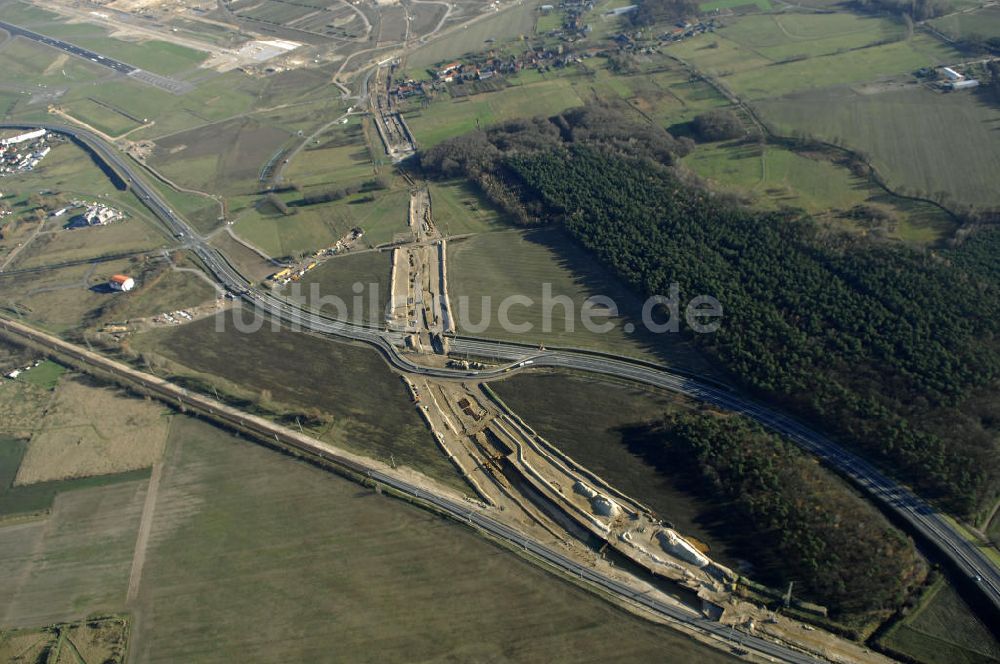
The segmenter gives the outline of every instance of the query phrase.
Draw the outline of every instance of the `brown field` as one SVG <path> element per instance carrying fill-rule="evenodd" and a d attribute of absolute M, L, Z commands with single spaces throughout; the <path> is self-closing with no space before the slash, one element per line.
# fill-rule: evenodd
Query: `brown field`
<path fill-rule="evenodd" d="M 229 313 L 177 327 L 164 328 L 138 335 L 132 340 L 133 348 L 148 355 L 166 359 L 160 372 L 197 383 L 199 388 L 211 395 L 213 388 L 248 410 L 258 408 L 295 426 L 296 416 L 319 438 L 361 454 L 415 468 L 463 491 L 470 490 L 441 452 L 410 400 L 401 379 L 389 369 L 376 351 L 282 329 L 273 332 L 269 323 L 257 332 L 240 332 Z M 216 322 L 221 320 L 224 330 L 217 331 Z"/>
<path fill-rule="evenodd" d="M 65 376 L 55 391 L 55 396 L 30 444 L 16 476 L 15 484 L 22 485 L 48 481 L 112 474 L 149 467 L 160 455 L 167 436 L 168 421 L 160 404 L 126 396 L 114 389 L 95 386 L 88 379 L 78 376 Z"/>
<path fill-rule="evenodd" d="M 42 630 L 18 630 L 0 634 L 0 661 L 11 664 L 36 664 L 40 662 L 47 662 L 47 650 L 55 645 L 57 635 L 54 631 Z"/>
<path fill-rule="evenodd" d="M 0 382 L 0 435 L 23 439 L 29 438 L 37 428 L 45 413 L 46 409 L 54 396 L 52 392 L 44 388 L 25 381 L 18 380 Z"/>
<path fill-rule="evenodd" d="M 144 480 L 64 492 L 56 497 L 51 515 L 47 519 L 12 524 L 0 528 L 0 624 L 6 628 L 27 627 L 80 619 L 96 613 L 105 614 L 121 610 L 126 594 L 133 551 L 148 482 Z"/>
<path fill-rule="evenodd" d="M 199 421 L 179 417 L 168 444 L 138 597 L 130 652 L 135 662 L 517 662 L 698 661 L 705 664 L 735 660 L 695 643 L 666 628 L 647 623 L 489 543 L 467 529 L 313 467 L 249 443 Z"/>
<path fill-rule="evenodd" d="M 35 664 L 52 661 L 58 649 L 58 656 L 54 664 L 117 664 L 124 659 L 128 625 L 124 618 L 110 617 L 48 627 L 0 632 L 0 661 L 15 664 Z"/>

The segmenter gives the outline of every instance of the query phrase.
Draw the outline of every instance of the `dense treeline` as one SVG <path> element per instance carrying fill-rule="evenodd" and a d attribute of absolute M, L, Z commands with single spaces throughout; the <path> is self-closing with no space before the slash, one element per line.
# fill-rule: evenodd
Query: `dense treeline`
<path fill-rule="evenodd" d="M 638 28 L 664 22 L 673 22 L 683 19 L 695 17 L 700 13 L 698 3 L 693 0 L 636 0 L 637 8 L 628 15 L 630 23 Z"/>
<path fill-rule="evenodd" d="M 874 12 L 885 12 L 910 18 L 917 21 L 927 20 L 947 13 L 953 10 L 952 4 L 945 0 L 855 0 L 854 6 L 863 11 Z"/>
<path fill-rule="evenodd" d="M 801 416 L 888 467 L 924 495 L 963 516 L 975 512 L 997 494 L 1000 463 L 997 440 L 1000 400 L 995 398 L 1000 365 L 996 334 L 1000 318 L 1000 286 L 986 249 L 978 260 L 993 270 L 964 268 L 961 259 L 884 245 L 852 244 L 852 240 L 824 235 L 812 222 L 788 214 L 752 212 L 723 202 L 662 164 L 657 150 L 619 141 L 624 119 L 591 134 L 576 131 L 581 118 L 600 112 L 591 109 L 473 134 L 430 151 L 423 164 L 450 174 L 465 172 L 524 223 L 557 222 L 607 266 L 645 295 L 667 294 L 672 283 L 679 284 L 682 302 L 705 293 L 724 303 L 724 323 L 716 334 L 692 335 L 695 342 L 753 392 Z M 662 139 L 659 144 L 664 150 L 684 148 L 678 141 Z"/>
<path fill-rule="evenodd" d="M 709 142 L 737 139 L 744 136 L 746 132 L 738 116 L 730 110 L 716 110 L 696 116 L 691 124 L 694 132 L 702 141 Z"/>
<path fill-rule="evenodd" d="M 358 185 L 351 185 L 305 196 L 292 202 L 291 205 L 295 207 L 301 207 L 337 201 L 349 196 L 362 192 L 368 192 L 388 189 L 390 185 L 388 178 L 381 177 L 363 183 Z"/>
<path fill-rule="evenodd" d="M 449 177 L 464 176 L 478 183 L 487 197 L 507 210 L 523 225 L 541 224 L 543 217 L 541 204 L 528 189 L 522 188 L 507 166 L 507 160 L 511 155 L 540 153 L 561 149 L 567 144 L 588 144 L 614 155 L 638 156 L 651 162 L 669 164 L 693 150 L 694 142 L 687 138 L 676 139 L 664 129 L 636 118 L 632 109 L 622 101 L 571 109 L 551 119 L 537 118 L 509 121 L 489 129 L 472 131 L 435 146 L 419 155 L 424 170 Z"/>
<path fill-rule="evenodd" d="M 743 416 L 725 416 L 711 412 L 676 413 L 631 439 L 633 448 L 666 475 L 682 475 L 704 498 L 722 504 L 723 527 L 752 532 L 761 545 L 744 549 L 744 555 L 780 558 L 780 565 L 769 565 L 763 560 L 749 560 L 757 567 L 771 570 L 766 581 L 780 588 L 793 580 L 797 594 L 826 605 L 835 616 L 898 607 L 922 579 L 926 571 L 911 541 L 889 525 L 885 518 L 793 446 Z"/>

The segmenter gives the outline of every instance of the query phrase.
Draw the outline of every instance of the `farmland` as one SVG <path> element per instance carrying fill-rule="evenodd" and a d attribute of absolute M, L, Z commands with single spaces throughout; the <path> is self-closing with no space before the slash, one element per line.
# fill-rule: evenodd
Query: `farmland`
<path fill-rule="evenodd" d="M 64 377 L 30 442 L 15 479 L 15 485 L 22 485 L 82 477 L 106 475 L 148 468 L 160 454 L 167 435 L 167 422 L 159 405 L 119 394 L 112 390 L 95 386 L 79 376 Z M 98 421 L 89 416 L 97 410 L 105 410 L 107 414 Z"/>
<path fill-rule="evenodd" d="M 661 658 L 665 652 L 682 660 L 727 661 L 667 630 L 641 622 L 489 544 L 463 528 L 320 471 L 245 442 L 191 419 L 175 427 L 168 447 L 137 604 L 133 651 L 138 662 L 231 661 L 251 652 L 262 661 L 342 659 L 361 661 L 479 660 L 499 657 L 512 661 L 601 661 L 611 658 L 645 660 Z"/>
<path fill-rule="evenodd" d="M 35 626 L 82 618 L 93 613 L 107 613 L 120 610 L 124 602 L 132 556 L 147 482 L 131 481 L 112 485 L 86 488 L 60 493 L 55 497 L 51 515 L 44 520 L 26 521 L 0 527 L 0 624 L 7 628 Z"/>
<path fill-rule="evenodd" d="M 499 93 L 485 93 L 438 103 L 427 109 L 409 112 L 406 119 L 419 144 L 425 148 L 449 138 L 464 133 L 478 126 L 488 126 L 507 119 L 540 115 L 544 116 L 553 115 L 567 108 L 581 105 L 582 101 L 567 78 L 553 78 L 549 80 L 526 84 L 506 89 Z"/>
<path fill-rule="evenodd" d="M 292 216 L 270 213 L 257 206 L 258 199 L 241 200 L 236 203 L 246 205 L 240 212 L 234 228 L 239 235 L 271 256 L 282 257 L 308 253 L 331 246 L 355 227 L 360 227 L 366 232 L 361 242 L 371 246 L 391 241 L 395 234 L 406 231 L 406 218 L 409 193 L 401 188 L 349 196 L 336 202 L 292 208 L 296 213 Z M 302 195 L 294 193 L 281 195 L 288 201 L 298 200 Z"/>
<path fill-rule="evenodd" d="M 122 617 L 104 617 L 73 623 L 67 623 L 39 629 L 28 629 L 0 632 L 0 660 L 13 663 L 50 661 L 61 662 L 69 660 L 82 664 L 117 664 L 123 661 L 129 623 Z"/>
<path fill-rule="evenodd" d="M 370 251 L 356 254 L 348 254 L 331 259 L 308 273 L 301 281 L 299 287 L 307 302 L 316 306 L 313 296 L 314 289 L 319 298 L 336 298 L 336 302 L 343 302 L 346 307 L 345 313 L 349 319 L 379 324 L 383 321 L 390 290 L 390 252 Z M 363 305 L 359 308 L 354 306 L 354 299 L 359 295 L 352 289 L 357 282 L 364 285 L 362 293 Z M 335 312 L 332 308 L 322 307 L 323 314 L 333 316 Z M 376 295 L 374 300 L 369 299 L 374 291 Z"/>
<path fill-rule="evenodd" d="M 524 343 L 544 343 L 548 345 L 589 348 L 642 358 L 653 358 L 677 366 L 711 372 L 682 339 L 664 339 L 665 335 L 642 334 L 640 309 L 642 303 L 608 272 L 599 267 L 587 253 L 572 244 L 557 230 L 526 232 L 512 230 L 478 235 L 468 239 L 450 242 L 448 248 L 450 299 L 458 315 L 458 331 L 493 338 L 505 338 Z M 617 305 L 620 315 L 606 320 L 614 323 L 613 329 L 606 333 L 591 332 L 582 326 L 579 314 L 585 299 L 597 295 L 609 296 Z M 551 332 L 543 330 L 544 312 L 542 301 L 545 285 L 550 285 L 552 297 L 564 295 L 571 299 L 576 313 L 572 328 L 565 322 L 564 307 L 557 305 L 553 309 Z M 503 299 L 512 295 L 522 295 L 534 299 L 534 304 L 528 307 L 514 306 L 509 313 L 513 324 L 529 323 L 533 328 L 527 333 L 508 332 L 499 321 L 499 308 Z M 629 335 L 623 328 L 630 321 L 637 331 Z M 462 315 L 463 306 L 468 311 L 464 321 Z M 605 319 L 598 316 L 594 321 L 603 323 Z M 484 316 L 488 324 L 481 330 Z"/>
<path fill-rule="evenodd" d="M 89 98 L 75 101 L 63 110 L 76 119 L 110 136 L 115 137 L 125 134 L 140 126 L 135 120 Z"/>
<path fill-rule="evenodd" d="M 788 206 L 801 208 L 837 229 L 865 233 L 874 230 L 849 218 L 844 212 L 857 205 L 872 204 L 885 210 L 893 217 L 885 228 L 877 229 L 886 236 L 919 244 L 930 244 L 946 238 L 954 229 L 954 222 L 934 207 L 887 196 L 883 190 L 822 155 L 802 154 L 772 145 L 764 147 L 736 142 L 729 144 L 713 144 L 700 146 L 684 159 L 684 163 L 699 175 L 707 179 L 713 188 L 728 189 L 753 198 L 753 204 L 765 208 Z"/>
<path fill-rule="evenodd" d="M 993 127 L 1000 119 L 1000 110 L 973 95 L 957 94 L 946 95 L 913 88 L 874 94 L 863 94 L 847 89 L 832 89 L 759 102 L 760 111 L 781 131 L 800 130 L 865 151 L 891 185 L 926 194 L 946 192 L 951 201 L 986 206 L 1000 204 L 994 176 L 1000 168 L 1000 139 Z"/>
<path fill-rule="evenodd" d="M 457 181 L 430 183 L 429 187 L 434 223 L 445 237 L 465 234 L 507 229 L 502 211 L 481 196 L 477 190 L 464 180 Z"/>
<path fill-rule="evenodd" d="M 920 606 L 887 634 L 882 642 L 888 647 L 927 664 L 983 664 L 1000 659 L 1000 645 L 991 634 L 987 626 L 977 619 L 953 587 L 943 579 L 939 579 L 928 591 Z"/>
<path fill-rule="evenodd" d="M 936 19 L 930 22 L 933 27 L 953 38 L 961 39 L 976 36 L 988 38 L 1000 37 L 1000 9 L 996 6 L 987 6 L 977 11 L 966 13 L 956 13 Z"/>
<path fill-rule="evenodd" d="M 541 74 L 535 71 L 524 71 L 508 79 L 510 86 L 497 91 L 454 97 L 442 94 L 427 106 L 406 111 L 407 121 L 420 146 L 425 148 L 475 128 L 484 127 L 517 118 L 554 115 L 566 109 L 596 100 L 623 98 L 648 118 L 666 126 L 688 122 L 698 113 L 728 105 L 727 101 L 704 81 L 694 79 L 674 63 L 658 62 L 647 70 L 629 74 L 612 73 L 603 59 L 595 58 L 588 61 L 585 69 L 567 68 Z"/>
<path fill-rule="evenodd" d="M 357 184 L 373 177 L 373 167 L 370 153 L 365 141 L 360 122 L 352 118 L 353 124 L 339 125 L 318 137 L 291 161 L 284 174 L 286 179 L 302 187 L 324 186 L 334 188 Z"/>
<path fill-rule="evenodd" d="M 289 138 L 289 134 L 281 129 L 251 119 L 243 118 L 171 135 L 157 141 L 157 151 L 150 163 L 173 181 L 186 188 L 217 192 L 247 194 L 256 191 L 259 186 L 258 177 L 261 169 Z"/>
<path fill-rule="evenodd" d="M 408 405 L 404 384 L 385 366 L 377 352 L 286 330 L 272 331 L 270 324 L 255 332 L 240 332 L 230 317 L 223 320 L 224 331 L 215 331 L 216 319 L 209 318 L 188 325 L 149 332 L 133 340 L 133 348 L 169 359 L 163 370 L 179 377 L 190 376 L 208 388 L 215 384 L 220 392 L 235 394 L 247 400 L 244 405 L 257 406 L 290 417 L 293 425 L 297 416 L 319 438 L 389 463 L 390 459 L 464 488 L 449 462 L 442 456 L 413 406 Z"/>
<path fill-rule="evenodd" d="M 516 39 L 523 35 L 528 36 L 532 34 L 537 13 L 536 9 L 538 2 L 525 2 L 491 16 L 487 16 L 464 29 L 453 30 L 446 36 L 412 52 L 407 58 L 406 67 L 416 75 L 421 75 L 420 70 L 428 68 L 444 60 L 451 59 L 469 52 L 475 53 L 482 51 L 487 44 L 486 39 L 493 39 L 500 43 Z"/>

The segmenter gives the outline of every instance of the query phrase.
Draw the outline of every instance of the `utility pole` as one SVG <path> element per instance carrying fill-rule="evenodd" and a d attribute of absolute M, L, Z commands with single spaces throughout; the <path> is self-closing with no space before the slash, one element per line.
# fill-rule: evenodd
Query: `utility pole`
<path fill-rule="evenodd" d="M 790 581 L 786 593 L 784 597 L 784 605 L 787 609 L 790 605 L 794 581 Z"/>

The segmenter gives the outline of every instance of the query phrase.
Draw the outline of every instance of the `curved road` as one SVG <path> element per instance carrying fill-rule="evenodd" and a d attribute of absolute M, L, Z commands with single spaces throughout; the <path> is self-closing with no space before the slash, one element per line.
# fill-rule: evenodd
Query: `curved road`
<path fill-rule="evenodd" d="M 372 327 L 333 320 L 300 308 L 268 292 L 252 288 L 250 283 L 168 206 L 156 191 L 145 183 L 115 149 L 89 131 L 60 125 L 0 123 L 0 128 L 42 128 L 69 136 L 95 152 L 122 175 L 142 201 L 203 263 L 220 284 L 264 313 L 303 329 L 366 343 L 378 348 L 393 367 L 404 372 L 438 378 L 488 380 L 504 377 L 527 366 L 564 368 L 613 376 L 662 388 L 748 416 L 788 438 L 849 478 L 870 497 L 897 514 L 974 584 L 1000 614 L 1000 569 L 973 544 L 960 534 L 942 513 L 856 455 L 841 448 L 826 437 L 795 420 L 731 392 L 646 364 L 580 351 L 536 351 L 517 345 L 469 339 L 455 339 L 451 346 L 456 353 L 478 354 L 517 362 L 500 368 L 483 371 L 466 371 L 422 366 L 401 355 L 398 348 L 403 342 L 401 334 Z"/>

